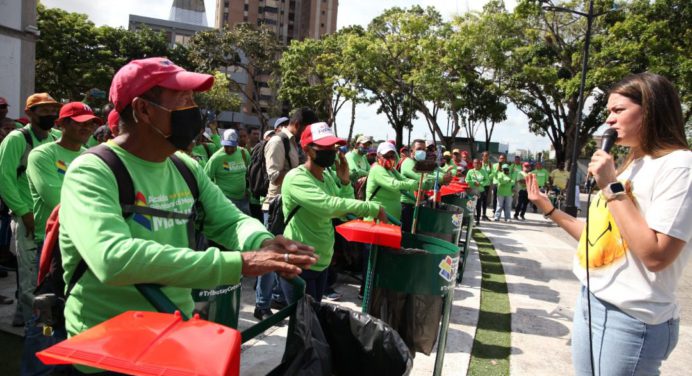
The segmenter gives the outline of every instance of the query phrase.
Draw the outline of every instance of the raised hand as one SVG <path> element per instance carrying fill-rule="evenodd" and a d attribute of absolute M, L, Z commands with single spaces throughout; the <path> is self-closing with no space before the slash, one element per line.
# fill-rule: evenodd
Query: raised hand
<path fill-rule="evenodd" d="M 537 206 L 543 213 L 547 213 L 551 210 L 553 206 L 550 200 L 546 194 L 540 191 L 536 178 L 535 174 L 529 173 L 526 177 L 526 187 L 528 195 L 529 200 Z"/>

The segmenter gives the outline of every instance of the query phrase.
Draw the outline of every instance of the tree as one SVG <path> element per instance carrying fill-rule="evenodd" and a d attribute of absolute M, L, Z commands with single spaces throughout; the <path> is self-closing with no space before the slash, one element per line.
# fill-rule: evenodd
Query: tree
<path fill-rule="evenodd" d="M 195 96 L 195 101 L 199 106 L 215 112 L 217 118 L 221 111 L 227 110 L 238 111 L 240 106 L 240 100 L 237 94 L 232 93 L 230 89 L 230 83 L 225 73 L 216 71 L 214 74 L 215 80 L 211 89 L 206 92 L 197 93 Z"/>
<path fill-rule="evenodd" d="M 275 34 L 266 27 L 255 27 L 249 24 L 240 24 L 231 29 L 216 30 L 200 32 L 194 35 L 189 44 L 189 53 L 190 61 L 200 69 L 209 73 L 220 70 L 226 74 L 232 91 L 239 94 L 249 106 L 260 122 L 262 132 L 269 127 L 267 114 L 278 112 L 276 103 L 273 99 L 273 89 L 269 86 L 278 79 L 278 59 L 282 49 Z"/>
<path fill-rule="evenodd" d="M 36 43 L 36 91 L 41 92 L 47 92 L 59 100 L 78 100 L 89 88 L 109 88 L 112 73 L 107 65 L 96 64 L 100 56 L 100 50 L 97 44 L 97 31 L 93 23 L 89 21 L 86 15 L 68 12 L 55 8 L 47 8 L 39 3 L 37 23 L 41 34 Z"/>

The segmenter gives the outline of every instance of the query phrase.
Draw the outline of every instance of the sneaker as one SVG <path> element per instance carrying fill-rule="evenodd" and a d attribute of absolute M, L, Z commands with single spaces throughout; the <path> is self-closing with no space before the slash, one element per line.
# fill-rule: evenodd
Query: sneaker
<path fill-rule="evenodd" d="M 510 223 L 511 221 L 512 220 L 506 219 L 505 218 L 505 223 Z"/>
<path fill-rule="evenodd" d="M 272 316 L 273 314 L 271 310 L 272 309 L 266 308 L 268 309 L 255 308 L 253 315 L 256 318 L 261 321 L 265 320 Z"/>
<path fill-rule="evenodd" d="M 491 219 L 487 216 L 486 217 L 485 215 L 481 218 L 486 221 L 491 221 Z"/>
<path fill-rule="evenodd" d="M 524 215 L 521 215 L 520 218 L 522 221 L 526 220 Z"/>
<path fill-rule="evenodd" d="M 286 307 L 287 305 L 287 303 L 272 299 L 270 305 L 271 309 L 280 310 Z"/>
<path fill-rule="evenodd" d="M 519 219 L 518 215 L 515 214 L 513 217 L 516 221 L 517 220 Z"/>
<path fill-rule="evenodd" d="M 493 221 L 495 222 L 499 222 L 499 218 L 494 218 Z"/>
<path fill-rule="evenodd" d="M 343 296 L 343 295 L 335 291 L 332 292 L 327 294 L 325 294 L 323 295 L 324 299 L 328 300 L 329 301 L 336 301 L 340 300 Z"/>
<path fill-rule="evenodd" d="M 481 223 L 477 220 L 476 219 L 475 226 L 479 226 L 480 224 Z"/>

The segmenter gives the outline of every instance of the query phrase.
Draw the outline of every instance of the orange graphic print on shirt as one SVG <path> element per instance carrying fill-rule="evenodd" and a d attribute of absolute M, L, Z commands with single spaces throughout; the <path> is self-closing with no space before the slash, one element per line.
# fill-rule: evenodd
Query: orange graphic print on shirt
<path fill-rule="evenodd" d="M 627 245 L 613 217 L 608 209 L 608 202 L 601 194 L 597 194 L 589 209 L 589 232 L 588 236 L 589 264 L 589 268 L 598 268 L 607 266 L 623 257 L 628 249 Z M 585 228 L 581 235 L 577 255 L 582 268 L 586 268 L 586 252 L 587 232 Z M 629 198 L 634 201 L 631 189 L 631 182 L 627 181 L 624 185 Z"/>

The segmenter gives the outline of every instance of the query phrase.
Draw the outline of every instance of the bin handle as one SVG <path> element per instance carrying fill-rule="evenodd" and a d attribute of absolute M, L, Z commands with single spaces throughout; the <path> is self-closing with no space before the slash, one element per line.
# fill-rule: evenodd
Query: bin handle
<path fill-rule="evenodd" d="M 390 214 L 385 212 L 386 215 L 389 222 L 397 226 L 401 226 L 401 224 L 400 220 Z M 346 214 L 346 218 L 350 220 L 354 220 L 358 218 L 358 217 L 353 214 Z"/>
<path fill-rule="evenodd" d="M 242 343 L 244 343 L 251 339 L 256 337 L 264 332 L 271 327 L 277 325 L 279 322 L 295 313 L 297 302 L 305 296 L 305 282 L 300 277 L 296 277 L 290 280 L 286 280 L 293 286 L 293 303 L 289 304 L 285 307 L 274 314 L 267 319 L 260 322 L 241 332 Z M 289 323 L 289 332 L 291 332 L 292 323 Z M 291 317 L 291 322 L 294 320 Z"/>
<path fill-rule="evenodd" d="M 161 285 L 153 284 L 136 284 L 135 287 L 152 305 L 159 312 L 172 314 L 179 310 L 183 320 L 188 320 L 188 318 L 161 290 Z"/>

